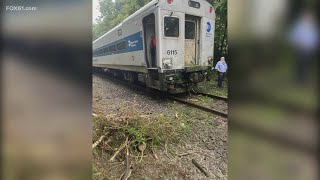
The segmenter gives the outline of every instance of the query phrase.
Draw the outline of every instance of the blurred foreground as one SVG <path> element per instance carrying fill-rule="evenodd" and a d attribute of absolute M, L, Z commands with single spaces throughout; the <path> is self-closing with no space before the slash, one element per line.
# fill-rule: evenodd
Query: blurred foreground
<path fill-rule="evenodd" d="M 258 0 L 228 0 L 228 29 L 231 57 L 228 57 L 229 73 L 228 78 L 229 96 L 229 135 L 228 146 L 230 179 L 318 179 L 317 155 L 318 123 L 316 119 L 318 90 L 318 71 L 317 59 L 320 55 L 314 50 L 318 48 L 319 27 L 316 23 L 319 16 L 314 8 L 318 5 L 318 1 Z M 53 3 L 46 1 L 39 2 L 25 0 L 23 5 L 38 6 L 38 11 L 5 11 L 2 24 L 3 38 L 2 71 L 3 145 L 2 149 L 3 171 L 2 175 L 4 179 L 91 179 L 91 76 L 90 72 L 91 62 L 91 1 L 57 1 Z M 22 1 L 5 1 L 2 6 L 11 5 Z M 304 11 L 309 13 L 307 22 L 302 19 Z M 308 24 L 307 26 L 299 26 L 300 22 Z"/>
<path fill-rule="evenodd" d="M 2 56 L 2 117 L 2 166 L 3 171 L 1 179 L 90 179 L 91 175 L 91 67 L 91 3 L 82 1 L 75 2 L 71 1 L 15 1 L 4 1 L 2 6 L 24 6 L 37 7 L 36 11 L 3 11 L 2 34 L 3 51 Z"/>
<path fill-rule="evenodd" d="M 291 179 L 318 179 L 317 155 L 318 123 L 316 119 L 318 90 L 317 82 L 318 74 L 316 57 L 320 54 L 315 51 L 319 46 L 319 27 L 316 23 L 318 16 L 315 8 L 318 2 L 314 1 L 258 0 L 247 0 L 237 1 L 229 0 L 228 4 L 229 10 L 229 36 L 231 56 L 229 62 L 230 71 L 229 82 L 230 86 L 229 97 L 229 175 L 230 179 Z"/>

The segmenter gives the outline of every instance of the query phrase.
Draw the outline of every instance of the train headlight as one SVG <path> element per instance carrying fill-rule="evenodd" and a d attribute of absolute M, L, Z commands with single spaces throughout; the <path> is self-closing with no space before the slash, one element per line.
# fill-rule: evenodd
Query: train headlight
<path fill-rule="evenodd" d="M 172 67 L 172 59 L 164 59 L 162 60 L 163 64 L 163 68 L 166 69 L 171 69 Z"/>

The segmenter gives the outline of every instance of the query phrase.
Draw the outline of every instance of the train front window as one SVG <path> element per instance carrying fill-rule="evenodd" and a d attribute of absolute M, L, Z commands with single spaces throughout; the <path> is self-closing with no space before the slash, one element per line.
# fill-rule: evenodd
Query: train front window
<path fill-rule="evenodd" d="M 164 36 L 167 37 L 179 37 L 179 18 L 175 17 L 164 17 Z"/>
<path fill-rule="evenodd" d="M 191 21 L 185 21 L 185 39 L 195 39 L 195 23 Z"/>

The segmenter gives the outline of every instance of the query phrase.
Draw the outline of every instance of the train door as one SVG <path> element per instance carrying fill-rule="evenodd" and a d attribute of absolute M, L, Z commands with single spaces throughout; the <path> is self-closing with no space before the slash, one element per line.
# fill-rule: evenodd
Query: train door
<path fill-rule="evenodd" d="M 200 39 L 199 35 L 200 29 L 200 18 L 195 16 L 187 15 L 186 14 L 185 21 L 185 53 L 184 57 L 185 61 L 185 66 L 199 65 L 199 51 Z"/>
<path fill-rule="evenodd" d="M 154 45 L 153 41 L 153 37 L 156 37 L 155 28 L 155 16 L 153 13 L 143 18 L 144 39 L 145 49 L 145 56 L 148 68 L 155 68 L 157 67 L 156 54 L 156 48 Z"/>

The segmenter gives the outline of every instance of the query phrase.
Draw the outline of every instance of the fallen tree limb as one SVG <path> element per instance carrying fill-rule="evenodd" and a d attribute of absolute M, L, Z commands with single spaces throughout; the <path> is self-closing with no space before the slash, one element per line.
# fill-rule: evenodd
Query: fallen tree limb
<path fill-rule="evenodd" d="M 97 145 L 101 143 L 106 136 L 107 136 L 108 132 L 107 133 L 100 137 L 99 140 L 98 140 L 92 145 L 92 149 L 94 149 Z"/>
<path fill-rule="evenodd" d="M 192 154 L 188 152 L 186 153 L 179 154 L 177 155 L 178 157 L 185 156 Z"/>
<path fill-rule="evenodd" d="M 166 140 L 165 143 L 165 154 L 170 160 L 170 158 L 167 151 L 167 141 L 169 140 Z"/>
<path fill-rule="evenodd" d="M 130 164 L 129 157 L 129 153 L 128 144 L 126 147 L 126 169 L 124 174 L 121 179 L 122 180 L 126 180 L 130 177 L 131 173 Z"/>
<path fill-rule="evenodd" d="M 127 146 L 128 141 L 128 137 L 126 137 L 126 140 L 119 148 L 110 159 L 109 161 L 111 162 L 115 160 L 113 159 L 119 154 L 121 150 Z"/>
<path fill-rule="evenodd" d="M 200 163 L 199 165 L 195 159 L 192 159 L 192 163 L 203 173 L 208 177 L 209 177 L 209 175 L 200 165 Z"/>
<path fill-rule="evenodd" d="M 197 152 L 192 151 L 190 152 L 183 153 L 181 154 L 177 154 L 178 157 L 185 156 L 196 153 Z"/>
<path fill-rule="evenodd" d="M 153 145 L 151 148 L 153 154 L 156 159 L 159 159 L 154 150 Z"/>

